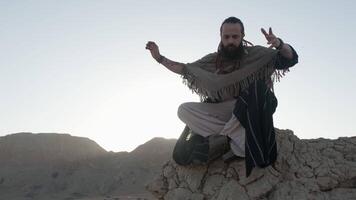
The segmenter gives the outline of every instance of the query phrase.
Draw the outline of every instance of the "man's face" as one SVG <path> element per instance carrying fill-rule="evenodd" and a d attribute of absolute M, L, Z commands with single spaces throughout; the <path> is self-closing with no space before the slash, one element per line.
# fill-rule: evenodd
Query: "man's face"
<path fill-rule="evenodd" d="M 242 32 L 242 28 L 240 24 L 236 23 L 226 23 L 222 26 L 221 35 L 221 40 L 222 44 L 226 51 L 232 52 L 237 50 L 241 43 L 244 36 L 244 35 Z"/>

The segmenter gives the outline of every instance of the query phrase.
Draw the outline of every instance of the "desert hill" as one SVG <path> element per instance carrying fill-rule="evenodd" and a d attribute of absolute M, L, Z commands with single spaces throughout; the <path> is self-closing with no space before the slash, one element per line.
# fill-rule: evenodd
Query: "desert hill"
<path fill-rule="evenodd" d="M 155 138 L 141 145 L 131 152 L 121 152 L 115 153 L 106 151 L 93 141 L 87 138 L 76 137 L 65 134 L 44 133 L 40 134 L 24 133 L 19 133 L 0 137 L 0 199 L 83 199 L 95 196 L 128 196 L 138 196 L 144 198 L 151 198 L 152 196 L 145 191 L 144 187 L 158 173 L 164 161 L 170 159 L 175 140 L 171 139 Z"/>
<path fill-rule="evenodd" d="M 19 165 L 23 166 L 34 165 L 53 165 L 61 163 L 93 158 L 104 155 L 108 153 L 96 143 L 88 138 L 70 136 L 69 134 L 46 134 L 18 133 L 16 134 L 8 135 L 0 138 L 0 161 L 2 161 L 2 165 Z"/>

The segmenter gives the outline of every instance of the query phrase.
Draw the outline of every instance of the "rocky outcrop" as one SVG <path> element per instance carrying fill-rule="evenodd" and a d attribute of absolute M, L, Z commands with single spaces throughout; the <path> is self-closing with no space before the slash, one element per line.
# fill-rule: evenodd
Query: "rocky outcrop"
<path fill-rule="evenodd" d="M 206 166 L 195 166 L 185 167 L 179 166 L 172 160 L 166 163 L 163 167 L 160 174 L 154 181 L 147 185 L 147 189 L 159 199 L 176 200 L 203 200 L 207 199 L 226 200 L 273 199 L 273 200 L 288 199 L 333 199 L 338 200 L 343 199 L 356 199 L 356 137 L 346 138 L 340 138 L 336 140 L 323 139 L 301 140 L 296 137 L 291 130 L 276 130 L 276 136 L 278 147 L 278 158 L 274 165 L 266 168 L 255 168 L 247 179 L 245 173 L 245 164 L 243 159 L 236 160 L 226 165 L 222 160 L 217 160 Z"/>

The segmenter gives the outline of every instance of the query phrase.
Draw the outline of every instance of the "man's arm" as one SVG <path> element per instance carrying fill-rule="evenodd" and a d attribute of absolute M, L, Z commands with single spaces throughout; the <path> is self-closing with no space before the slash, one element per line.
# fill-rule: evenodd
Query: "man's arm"
<path fill-rule="evenodd" d="M 164 66 L 168 69 L 173 72 L 181 75 L 183 74 L 183 70 L 185 66 L 183 63 L 178 63 L 180 62 L 173 61 L 167 58 L 166 58 L 160 54 L 159 49 L 156 43 L 149 41 L 146 45 L 146 49 L 150 50 L 150 52 L 153 58 L 158 62 Z"/>
<path fill-rule="evenodd" d="M 174 61 L 170 60 L 167 58 L 163 56 L 162 55 L 159 63 L 163 65 L 168 69 L 173 72 L 181 75 L 183 74 L 183 69 L 185 65 L 182 63 L 181 63 Z"/>
<path fill-rule="evenodd" d="M 281 54 L 284 53 L 280 50 L 277 55 L 277 58 L 275 64 L 275 68 L 278 69 L 288 69 L 288 68 L 293 66 L 298 63 L 298 56 L 297 52 L 293 49 L 293 47 L 288 44 L 282 44 L 290 49 L 292 55 L 291 58 L 287 57 L 288 56 Z M 289 51 L 288 53 L 290 53 Z"/>
<path fill-rule="evenodd" d="M 283 41 L 282 40 L 277 38 L 278 39 L 280 44 L 279 44 L 278 48 L 279 46 L 278 50 L 279 48 L 279 52 L 284 58 L 291 59 L 289 60 L 293 59 L 293 50 L 290 45 L 283 43 Z"/>
<path fill-rule="evenodd" d="M 271 45 L 270 48 L 274 47 L 275 48 L 279 51 L 277 57 L 277 59 L 275 65 L 276 69 L 289 69 L 287 68 L 294 66 L 297 62 L 298 64 L 298 55 L 294 49 L 293 48 L 293 47 L 288 44 L 285 44 L 281 39 L 276 37 L 273 33 L 271 28 L 269 28 L 269 32 L 268 33 L 262 28 L 261 30 L 268 42 L 266 43 Z"/>
<path fill-rule="evenodd" d="M 290 45 L 286 44 L 279 38 L 278 38 L 273 34 L 272 29 L 273 28 L 269 28 L 269 32 L 268 33 L 262 28 L 261 27 L 261 31 L 264 35 L 267 40 L 267 44 L 269 44 L 271 45 L 270 48 L 274 47 L 275 48 L 279 50 L 281 55 L 286 58 L 289 59 L 293 59 L 293 51 Z"/>

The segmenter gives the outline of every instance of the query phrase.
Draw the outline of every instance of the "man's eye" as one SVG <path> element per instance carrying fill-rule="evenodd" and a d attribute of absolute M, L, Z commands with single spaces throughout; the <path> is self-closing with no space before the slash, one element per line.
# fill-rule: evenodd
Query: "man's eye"
<path fill-rule="evenodd" d="M 240 37 L 238 35 L 234 35 L 233 37 L 234 39 L 238 39 Z"/>
<path fill-rule="evenodd" d="M 229 36 L 224 36 L 225 39 L 229 39 Z"/>

